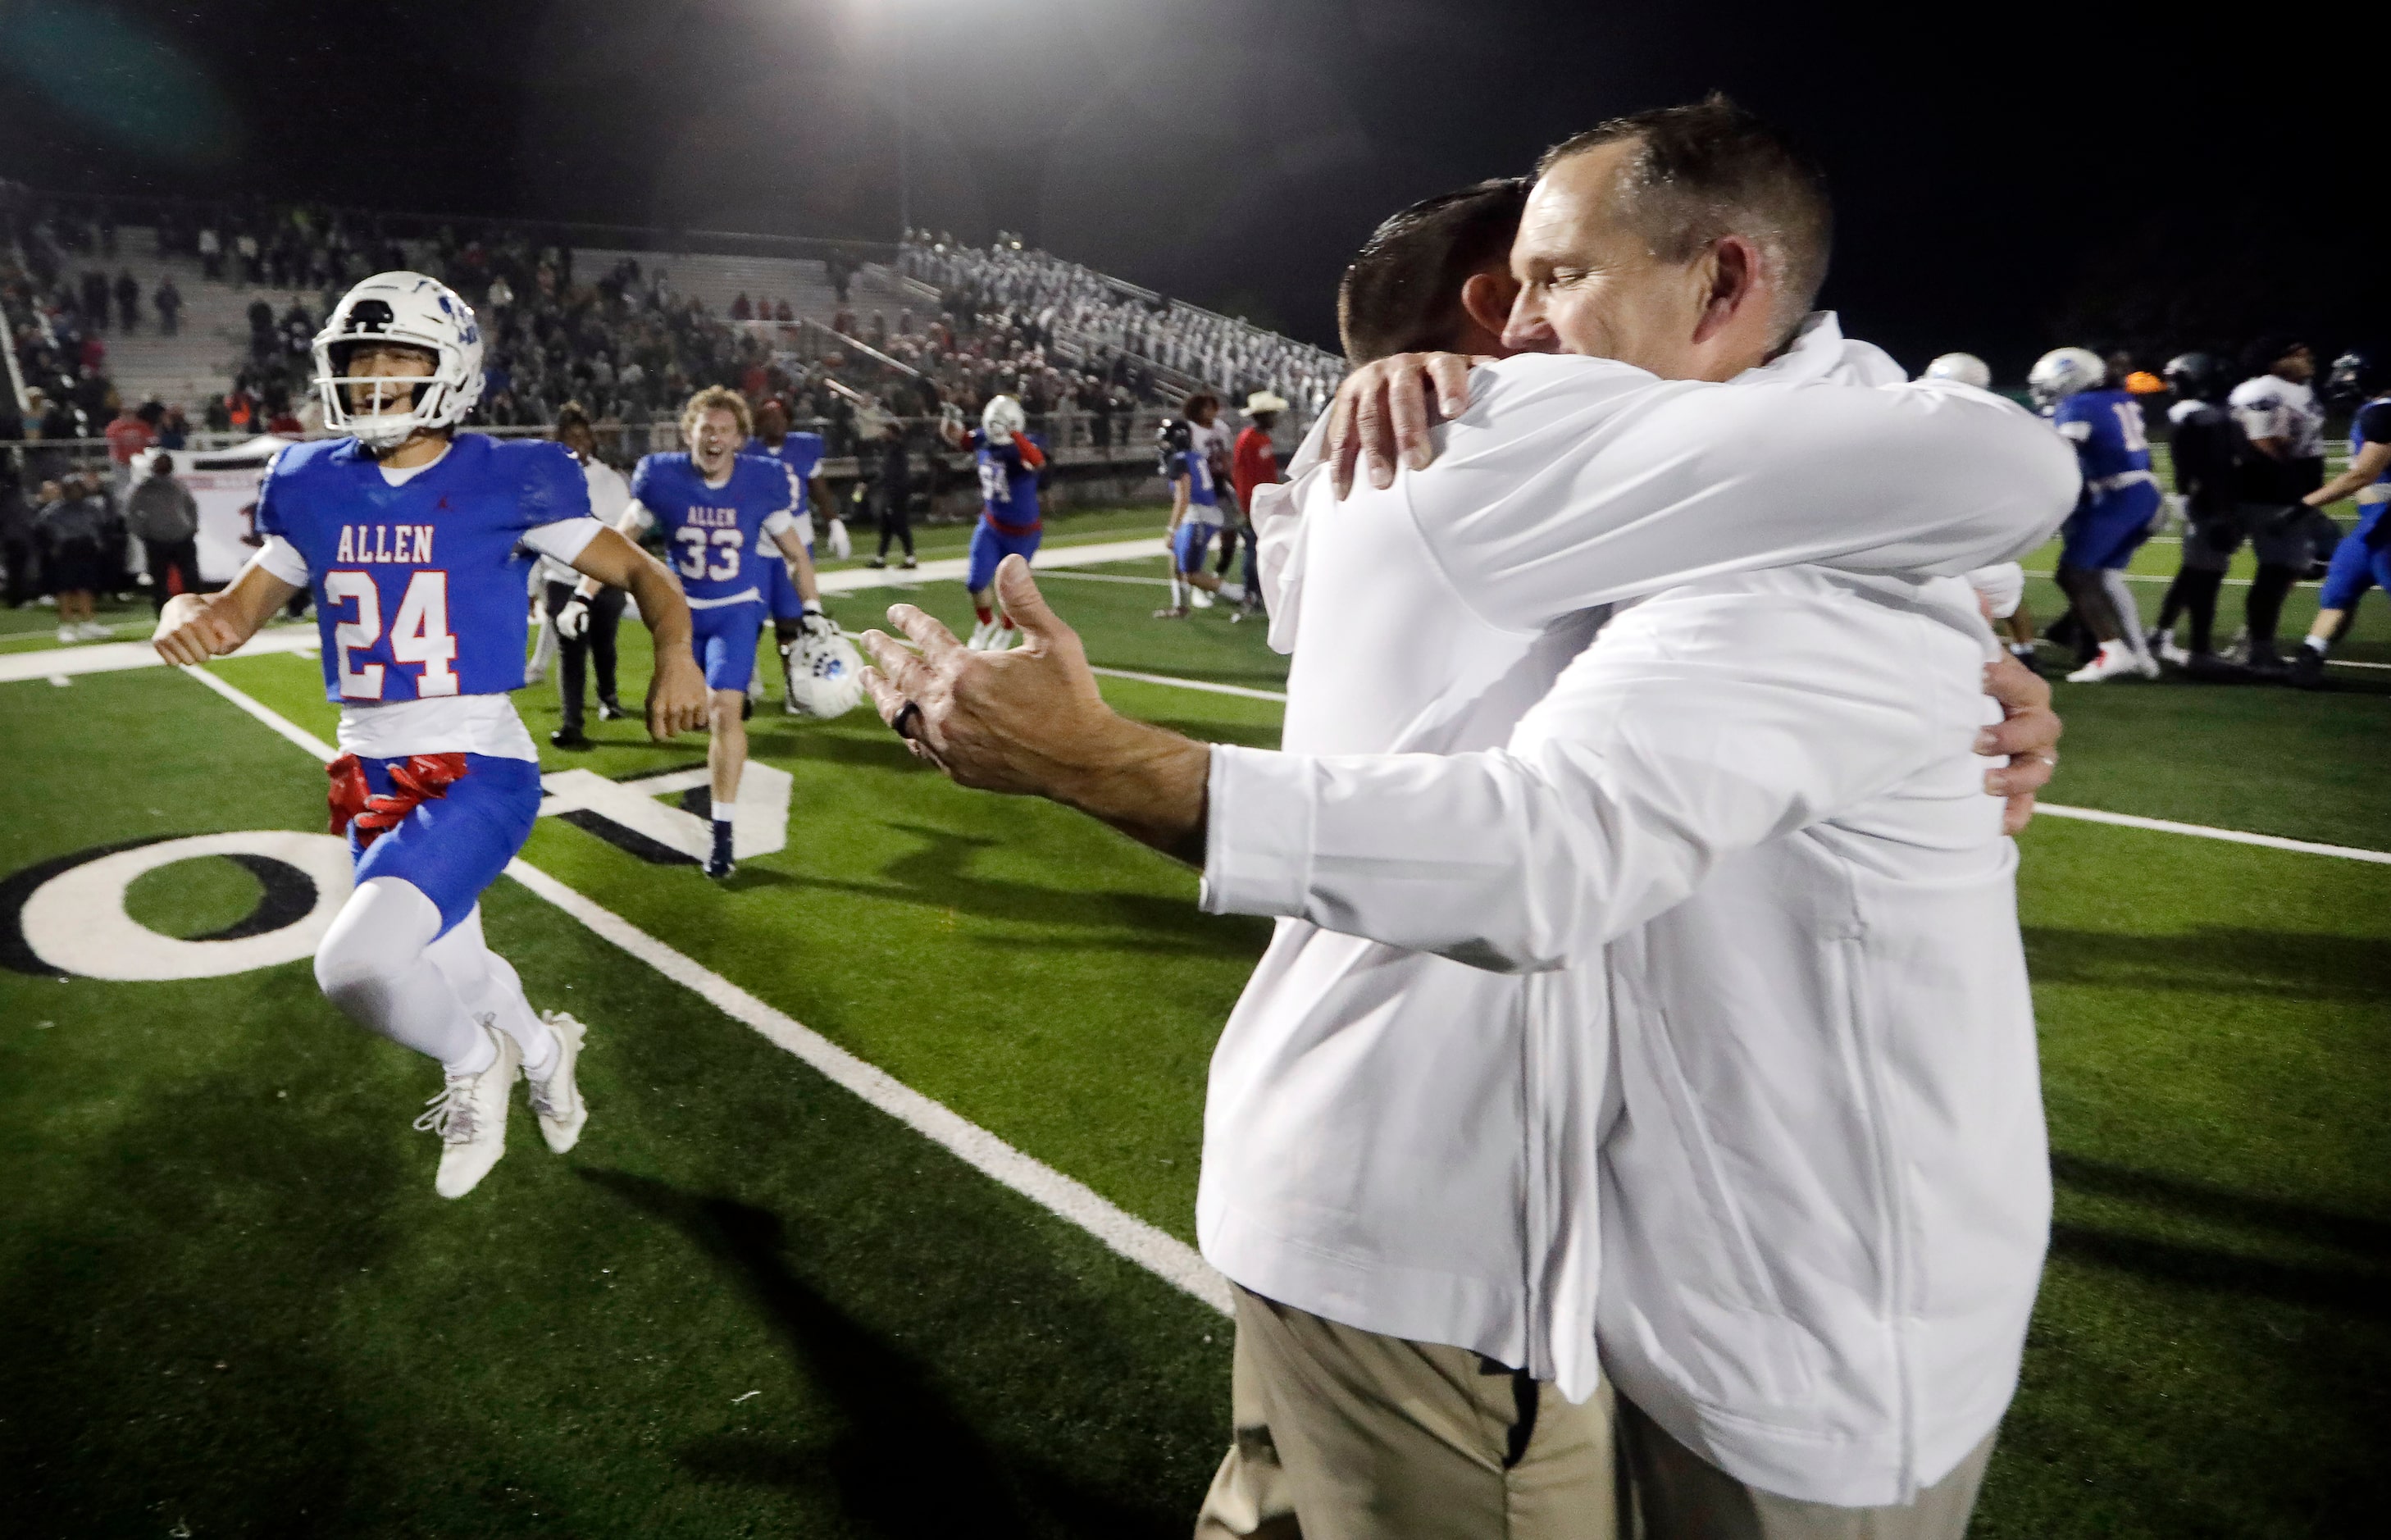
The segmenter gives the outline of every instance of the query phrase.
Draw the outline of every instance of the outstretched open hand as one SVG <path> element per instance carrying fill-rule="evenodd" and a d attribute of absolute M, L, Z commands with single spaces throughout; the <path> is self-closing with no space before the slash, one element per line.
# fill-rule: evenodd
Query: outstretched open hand
<path fill-rule="evenodd" d="M 972 653 L 939 621 L 909 603 L 891 606 L 887 616 L 907 641 L 872 629 L 859 639 L 872 662 L 861 678 L 884 720 L 905 737 L 913 754 L 937 765 L 961 785 L 1015 795 L 1041 796 L 1079 808 L 1160 848 L 1185 855 L 1191 842 L 1200 851 L 1208 752 L 1201 744 L 1119 717 L 1104 702 L 1079 636 L 1046 605 L 1023 559 L 1015 555 L 999 565 L 995 590 L 1024 640 L 1005 652 Z"/>

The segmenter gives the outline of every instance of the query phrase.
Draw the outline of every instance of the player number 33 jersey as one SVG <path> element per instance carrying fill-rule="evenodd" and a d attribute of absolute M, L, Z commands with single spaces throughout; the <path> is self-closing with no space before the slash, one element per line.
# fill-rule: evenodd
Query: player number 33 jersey
<path fill-rule="evenodd" d="M 562 446 L 543 441 L 498 442 L 480 434 L 459 434 L 440 459 L 414 471 L 388 472 L 352 438 L 293 445 L 278 455 L 260 489 L 254 524 L 267 543 L 259 562 L 278 578 L 311 589 L 317 611 L 326 692 L 335 702 L 360 704 L 502 693 L 523 686 L 527 628 L 525 579 L 536 552 L 571 563 L 598 533 L 580 466 Z"/>
<path fill-rule="evenodd" d="M 668 560 L 693 610 L 762 600 L 761 569 L 756 560 L 760 537 L 794 528 L 803 484 L 785 462 L 743 454 L 733 457 L 731 472 L 724 485 L 710 485 L 686 453 L 662 453 L 643 457 L 633 474 L 632 499 L 647 517 L 664 524 L 669 549 Z"/>

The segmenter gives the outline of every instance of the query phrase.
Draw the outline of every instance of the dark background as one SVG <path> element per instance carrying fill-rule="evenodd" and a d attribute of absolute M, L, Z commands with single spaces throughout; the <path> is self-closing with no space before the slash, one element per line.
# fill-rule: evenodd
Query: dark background
<path fill-rule="evenodd" d="M 183 5 L 0 0 L 0 175 L 54 190 L 265 195 L 403 210 L 893 239 L 898 226 L 897 108 L 900 61 L 911 110 L 913 219 L 978 242 L 1007 227 L 1064 256 L 1333 345 L 1333 285 L 1375 221 L 1411 200 L 1487 175 L 1525 170 L 1545 144 L 1609 115 L 1725 89 L 1808 142 L 1833 175 L 1843 225 L 1826 301 L 1913 367 L 1949 347 L 1983 352 L 2010 383 L 2042 348 L 2062 343 L 2135 347 L 2148 365 L 2188 344 L 2237 346 L 2259 329 L 2298 330 L 2327 352 L 2391 332 L 2380 274 L 2381 136 L 2361 123 L 2385 52 L 2364 8 L 2139 12 L 2125 7 L 1637 6 L 1499 0 L 565 0 L 544 3 L 223 0 Z"/>

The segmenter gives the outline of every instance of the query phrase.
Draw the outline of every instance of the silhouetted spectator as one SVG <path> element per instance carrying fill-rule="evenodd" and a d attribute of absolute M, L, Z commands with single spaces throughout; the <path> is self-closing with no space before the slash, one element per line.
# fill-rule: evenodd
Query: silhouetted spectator
<path fill-rule="evenodd" d="M 177 334 L 179 311 L 184 302 L 179 291 L 170 274 L 162 278 L 151 301 L 157 311 L 162 334 L 171 337 Z"/>
<path fill-rule="evenodd" d="M 119 326 L 129 334 L 136 330 L 139 318 L 141 295 L 139 283 L 128 268 L 122 269 L 113 288 L 119 316 Z"/>
<path fill-rule="evenodd" d="M 174 475 L 172 455 L 161 451 L 149 459 L 149 476 L 132 488 L 126 502 L 126 522 L 131 535 L 143 542 L 154 610 L 161 610 L 169 597 L 196 590 L 200 580 L 197 560 L 198 505 L 189 492 Z"/>

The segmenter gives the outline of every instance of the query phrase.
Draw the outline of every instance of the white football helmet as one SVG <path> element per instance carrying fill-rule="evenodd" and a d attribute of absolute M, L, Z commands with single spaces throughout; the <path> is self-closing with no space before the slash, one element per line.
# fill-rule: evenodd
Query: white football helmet
<path fill-rule="evenodd" d="M 822 719 L 837 718 L 854 707 L 863 696 L 862 660 L 851 641 L 833 625 L 794 639 L 782 655 L 787 684 L 786 707 L 790 714 Z"/>
<path fill-rule="evenodd" d="M 984 408 L 982 419 L 983 433 L 992 444 L 1004 444 L 1027 429 L 1027 414 L 1021 403 L 1012 395 L 999 395 L 989 401 Z"/>
<path fill-rule="evenodd" d="M 2028 389 L 2037 406 L 2047 408 L 2075 394 L 2099 387 L 2106 381 L 2106 367 L 2099 356 L 2086 348 L 2068 346 L 2048 352 L 2035 363 L 2028 376 Z"/>
<path fill-rule="evenodd" d="M 1989 390 L 1992 381 L 1990 368 L 1977 356 L 1961 351 L 1939 356 L 1930 362 L 1919 377 L 1924 382 L 1957 383 L 1981 390 Z"/>
<path fill-rule="evenodd" d="M 336 434 L 350 434 L 376 451 L 394 446 L 419 430 L 452 427 L 464 420 L 478 401 L 484 387 L 484 341 L 474 313 L 462 298 L 436 279 L 409 271 L 389 271 L 363 279 L 342 299 L 312 343 L 325 428 Z M 370 341 L 389 341 L 421 348 L 436 356 L 433 374 L 414 386 L 412 405 L 405 411 L 356 412 L 351 409 L 344 386 L 368 381 L 344 372 L 354 346 Z"/>

